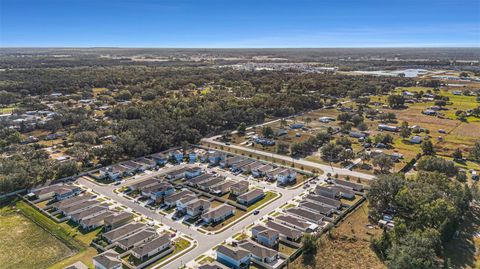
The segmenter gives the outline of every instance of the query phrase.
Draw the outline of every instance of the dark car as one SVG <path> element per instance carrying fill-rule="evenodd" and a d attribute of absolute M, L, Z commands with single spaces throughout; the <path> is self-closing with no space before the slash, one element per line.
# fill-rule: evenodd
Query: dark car
<path fill-rule="evenodd" d="M 257 210 L 253 211 L 254 216 L 255 215 L 257 215 L 261 212 L 258 210 Z"/>

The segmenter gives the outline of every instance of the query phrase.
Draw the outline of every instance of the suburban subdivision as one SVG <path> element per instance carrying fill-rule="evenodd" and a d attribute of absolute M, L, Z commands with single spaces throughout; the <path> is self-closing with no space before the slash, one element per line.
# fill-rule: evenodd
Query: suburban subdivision
<path fill-rule="evenodd" d="M 480 52 L 478 48 L 374 49 L 122 49 L 2 48 L 0 54 L 0 268 L 134 269 L 303 268 L 478 268 L 480 248 L 479 172 L 480 168 Z"/>

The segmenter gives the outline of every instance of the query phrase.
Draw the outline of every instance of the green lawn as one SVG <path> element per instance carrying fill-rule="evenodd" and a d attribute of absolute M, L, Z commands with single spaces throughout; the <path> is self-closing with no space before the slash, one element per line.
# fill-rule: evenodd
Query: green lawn
<path fill-rule="evenodd" d="M 247 212 L 249 212 L 265 204 L 278 197 L 279 195 L 274 192 L 270 191 L 267 191 L 265 194 L 264 198 L 249 206 L 247 210 Z"/>
<path fill-rule="evenodd" d="M 52 235 L 21 213 L 24 210 L 18 211 L 10 205 L 0 208 L 0 268 L 13 268 L 17 269 L 28 268 L 45 268 L 75 253 L 75 250 L 71 249 L 59 239 Z"/>
<path fill-rule="evenodd" d="M 175 241 L 174 251 L 168 255 L 167 255 L 154 263 L 150 266 L 149 267 L 149 268 L 160 265 L 165 261 L 170 258 L 176 255 L 182 251 L 183 251 L 191 246 L 191 244 L 188 240 L 181 238 Z"/>

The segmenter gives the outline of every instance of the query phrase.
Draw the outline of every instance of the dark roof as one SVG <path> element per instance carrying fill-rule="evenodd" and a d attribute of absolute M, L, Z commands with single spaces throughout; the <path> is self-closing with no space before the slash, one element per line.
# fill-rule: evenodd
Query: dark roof
<path fill-rule="evenodd" d="M 53 203 L 52 206 L 56 208 L 69 206 L 91 199 L 92 196 L 88 194 L 86 194 L 84 195 L 76 196 Z"/>
<path fill-rule="evenodd" d="M 315 203 L 309 202 L 301 202 L 299 207 L 303 207 L 314 211 L 325 215 L 328 215 L 332 213 L 332 208 L 330 207 Z"/>
<path fill-rule="evenodd" d="M 279 254 L 278 253 L 278 252 L 272 249 L 267 248 L 257 244 L 249 241 L 244 241 L 246 242 L 238 243 L 239 247 L 244 249 L 250 252 L 254 255 L 261 258 L 261 259 L 273 257 Z"/>
<path fill-rule="evenodd" d="M 322 215 L 315 213 L 311 211 L 300 208 L 291 208 L 286 210 L 287 213 L 290 214 L 296 215 L 307 219 L 316 222 L 318 222 L 322 220 Z"/>
<path fill-rule="evenodd" d="M 272 221 L 268 221 L 266 224 L 266 226 L 272 229 L 277 231 L 282 235 L 289 238 L 297 239 L 301 237 L 302 236 L 302 232 L 295 229 L 290 228 L 280 224 L 276 223 Z"/>
<path fill-rule="evenodd" d="M 106 238 L 111 241 L 115 241 L 135 231 L 142 229 L 146 227 L 146 225 L 141 223 L 132 223 L 120 227 L 111 231 L 104 233 L 102 236 Z"/>
<path fill-rule="evenodd" d="M 164 200 L 165 203 L 170 202 L 177 202 L 175 201 L 179 200 L 187 195 L 191 194 L 193 195 L 194 193 L 188 190 L 180 190 L 182 191 L 178 192 L 172 194 L 165 197 Z"/>
<path fill-rule="evenodd" d="M 82 220 L 81 223 L 82 224 L 88 226 L 97 225 L 101 225 L 104 221 L 107 218 L 113 215 L 112 212 L 108 211 L 107 211 L 93 217 L 87 218 Z"/>
<path fill-rule="evenodd" d="M 250 253 L 242 249 L 233 249 L 224 245 L 221 245 L 217 248 L 217 252 L 219 252 L 237 261 L 241 260 L 242 259 L 246 256 L 250 255 Z"/>
<path fill-rule="evenodd" d="M 356 183 L 344 180 L 336 179 L 335 182 L 336 184 L 344 186 L 357 190 L 363 190 L 364 186 L 361 184 Z"/>
<path fill-rule="evenodd" d="M 155 177 L 151 177 L 153 178 L 149 178 L 143 181 L 132 184 L 128 187 L 130 187 L 134 189 L 139 189 L 155 184 L 161 180 Z"/>
<path fill-rule="evenodd" d="M 87 217 L 105 210 L 109 208 L 103 206 L 97 205 L 99 206 L 94 206 L 84 210 L 78 212 L 71 215 L 72 218 L 75 219 L 80 220 Z"/>
<path fill-rule="evenodd" d="M 63 206 L 60 206 L 59 209 L 65 212 L 67 215 L 78 210 L 82 210 L 80 209 L 91 207 L 91 206 L 100 204 L 98 201 L 94 200 L 84 200 L 83 202 L 71 204 Z"/>
<path fill-rule="evenodd" d="M 113 214 L 105 219 L 105 224 L 107 225 L 111 225 L 118 222 L 128 219 L 133 218 L 133 214 L 128 212 L 121 212 L 121 213 L 113 215 Z"/>
<path fill-rule="evenodd" d="M 330 206 L 337 208 L 341 206 L 341 202 L 337 200 L 323 196 L 317 195 L 308 194 L 306 198 L 308 200 L 314 201 L 325 205 Z"/>
<path fill-rule="evenodd" d="M 259 189 L 254 189 L 237 197 L 237 199 L 246 200 L 244 201 L 249 201 L 258 197 L 264 194 L 263 190 Z"/>
<path fill-rule="evenodd" d="M 97 256 L 93 257 L 94 258 L 92 259 L 101 264 L 105 267 L 107 268 L 111 268 L 120 264 L 122 264 L 121 260 L 118 257 L 119 254 L 115 251 L 112 249 L 110 249 L 106 251 Z"/>
<path fill-rule="evenodd" d="M 275 219 L 280 223 L 286 223 L 290 224 L 294 226 L 300 227 L 307 228 L 311 225 L 310 224 L 303 220 L 292 216 L 286 215 L 283 215 L 279 216 Z"/>
<path fill-rule="evenodd" d="M 140 242 L 145 239 L 155 235 L 156 233 L 154 229 L 145 229 L 136 233 L 124 238 L 119 240 L 118 243 L 128 248 L 131 247 L 137 243 Z"/>
<path fill-rule="evenodd" d="M 167 234 L 165 234 L 152 240 L 146 243 L 136 247 L 132 249 L 132 252 L 136 252 L 139 256 L 143 256 L 156 249 L 168 243 L 170 243 L 170 236 Z"/>
<path fill-rule="evenodd" d="M 224 204 L 220 206 L 209 211 L 205 213 L 204 213 L 202 217 L 213 218 L 213 219 L 224 216 L 235 209 L 236 208 L 227 204 Z"/>

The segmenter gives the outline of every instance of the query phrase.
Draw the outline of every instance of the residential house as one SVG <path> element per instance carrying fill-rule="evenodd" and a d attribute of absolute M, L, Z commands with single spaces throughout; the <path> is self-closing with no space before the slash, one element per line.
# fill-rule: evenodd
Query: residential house
<path fill-rule="evenodd" d="M 328 123 L 336 120 L 335 118 L 329 117 L 323 116 L 325 117 L 321 117 L 320 116 L 319 121 L 323 123 Z"/>
<path fill-rule="evenodd" d="M 314 191 L 317 195 L 320 195 L 328 198 L 335 199 L 340 196 L 340 193 L 338 189 L 329 187 L 321 186 L 317 186 Z"/>
<path fill-rule="evenodd" d="M 231 185 L 230 189 L 232 194 L 236 196 L 238 196 L 248 192 L 249 188 L 249 182 L 245 180 L 246 181 L 239 181 Z"/>
<path fill-rule="evenodd" d="M 234 156 L 232 157 L 226 158 L 226 159 L 221 161 L 220 164 L 221 167 L 223 168 L 232 166 L 233 164 L 241 161 L 245 159 L 246 158 L 238 156 Z"/>
<path fill-rule="evenodd" d="M 40 188 L 32 191 L 30 196 L 34 196 L 38 199 L 43 200 L 50 199 L 54 198 L 55 200 L 60 201 L 74 196 L 79 194 L 81 191 L 80 187 L 69 185 L 63 185 L 59 184 L 57 185 L 51 185 L 47 187 Z"/>
<path fill-rule="evenodd" d="M 425 115 L 432 116 L 436 116 L 438 112 L 434 110 L 430 109 L 427 109 L 421 112 Z"/>
<path fill-rule="evenodd" d="M 256 161 L 255 161 L 251 163 L 240 168 L 243 173 L 251 173 L 252 170 L 260 167 L 264 165 L 264 163 Z"/>
<path fill-rule="evenodd" d="M 226 154 L 218 151 L 214 151 L 210 150 L 212 151 L 208 151 L 203 160 L 202 160 L 203 162 L 208 161 L 210 165 L 215 165 L 219 164 L 222 160 L 225 160 L 226 156 Z"/>
<path fill-rule="evenodd" d="M 251 172 L 254 177 L 262 177 L 266 175 L 269 172 L 275 168 L 271 165 L 267 164 L 260 167 L 252 169 Z"/>
<path fill-rule="evenodd" d="M 165 165 L 168 161 L 168 157 L 162 153 L 156 153 L 149 156 L 158 164 L 156 165 Z"/>
<path fill-rule="evenodd" d="M 319 213 L 329 217 L 334 213 L 334 209 L 331 207 L 320 204 L 315 203 L 306 201 L 304 201 L 299 204 L 300 208 L 302 208 L 306 209 L 310 211 L 314 211 L 315 213 Z"/>
<path fill-rule="evenodd" d="M 168 172 L 166 175 L 166 178 L 170 180 L 177 180 L 185 177 L 185 172 L 190 168 L 184 167 Z"/>
<path fill-rule="evenodd" d="M 58 208 L 57 208 L 63 215 L 68 216 L 73 214 L 79 211 L 81 211 L 91 207 L 96 206 L 100 204 L 98 201 L 94 200 L 83 200 L 83 201 L 76 203 L 58 206 Z"/>
<path fill-rule="evenodd" d="M 204 174 L 199 176 L 198 176 L 188 180 L 186 184 L 192 186 L 192 187 L 196 187 L 200 184 L 204 182 L 208 181 L 216 177 L 215 175 L 209 174 Z"/>
<path fill-rule="evenodd" d="M 176 201 L 176 210 L 179 212 L 186 212 L 186 208 L 188 204 L 198 199 L 196 195 L 194 194 L 188 194 Z"/>
<path fill-rule="evenodd" d="M 209 179 L 209 180 L 201 182 L 200 184 L 197 184 L 197 187 L 201 190 L 208 192 L 210 192 L 212 187 L 220 183 L 225 181 L 225 178 L 222 176 L 217 176 L 219 177 L 214 177 Z"/>
<path fill-rule="evenodd" d="M 263 190 L 259 189 L 254 189 L 237 197 L 237 202 L 241 204 L 248 205 L 250 205 L 260 200 L 264 197 L 264 193 Z"/>
<path fill-rule="evenodd" d="M 176 193 L 173 193 L 164 197 L 163 204 L 169 208 L 176 206 L 176 202 L 184 197 L 188 195 L 194 195 L 194 193 L 186 189 L 184 189 Z"/>
<path fill-rule="evenodd" d="M 278 244 L 280 235 L 278 231 L 269 228 L 264 226 L 256 225 L 258 226 L 254 226 L 251 230 L 253 238 L 259 243 L 263 245 L 267 246 L 271 248 L 277 245 Z"/>
<path fill-rule="evenodd" d="M 133 234 L 123 238 L 117 241 L 116 243 L 118 247 L 125 251 L 149 241 L 157 236 L 155 229 L 148 228 L 139 231 Z"/>
<path fill-rule="evenodd" d="M 361 132 L 350 131 L 349 134 L 349 136 L 354 138 L 361 139 L 365 139 L 368 135 L 368 134 Z"/>
<path fill-rule="evenodd" d="M 217 257 L 217 261 L 231 268 L 236 269 L 244 269 L 249 268 L 251 253 L 242 249 L 233 249 L 229 247 L 224 245 L 220 245 L 216 251 Z"/>
<path fill-rule="evenodd" d="M 170 152 L 170 157 L 178 163 L 179 163 L 183 162 L 183 158 L 184 156 L 182 151 L 178 150 L 175 150 Z"/>
<path fill-rule="evenodd" d="M 188 179 L 196 177 L 202 174 L 202 170 L 201 167 L 191 167 L 193 168 L 188 168 L 185 172 L 185 177 Z"/>
<path fill-rule="evenodd" d="M 127 187 L 131 191 L 133 191 L 137 190 L 141 191 L 144 189 L 159 183 L 161 180 L 161 179 L 156 177 L 152 177 L 147 179 L 133 184 Z"/>
<path fill-rule="evenodd" d="M 292 129 L 300 129 L 304 128 L 304 124 L 299 123 L 295 123 L 293 124 L 292 124 L 289 126 L 291 130 Z"/>
<path fill-rule="evenodd" d="M 287 169 L 283 167 L 278 167 L 274 169 L 269 171 L 265 174 L 267 179 L 272 181 L 277 179 L 276 178 L 277 174 L 278 174 L 283 171 Z"/>
<path fill-rule="evenodd" d="M 120 212 L 122 213 L 113 214 L 109 216 L 104 219 L 104 231 L 109 231 L 117 228 L 133 221 L 134 216 L 132 213 L 126 212 Z"/>
<path fill-rule="evenodd" d="M 200 215 L 208 210 L 210 206 L 210 202 L 206 200 L 202 199 L 197 199 L 190 202 L 186 205 L 186 212 L 187 216 L 192 218 L 195 217 L 200 216 Z"/>
<path fill-rule="evenodd" d="M 291 227 L 291 228 L 299 230 L 305 232 L 313 232 L 317 230 L 318 226 L 317 224 L 314 224 L 305 220 L 288 215 L 281 215 L 274 220 L 280 224 Z"/>
<path fill-rule="evenodd" d="M 272 249 L 267 248 L 250 241 L 247 240 L 238 244 L 239 248 L 245 249 L 245 250 L 250 252 L 251 254 L 251 258 L 255 259 L 261 262 L 269 264 L 275 263 L 276 260 L 278 260 L 279 256 L 278 252 Z"/>
<path fill-rule="evenodd" d="M 129 169 L 128 172 L 129 173 L 134 174 L 132 173 L 142 172 L 146 170 L 147 168 L 147 166 L 130 160 L 128 161 L 123 162 L 120 164 Z"/>
<path fill-rule="evenodd" d="M 384 131 L 396 132 L 398 131 L 398 127 L 394 126 L 387 125 L 383 124 L 379 124 L 378 127 L 379 130 Z"/>
<path fill-rule="evenodd" d="M 197 269 L 229 269 L 230 267 L 225 266 L 219 263 L 205 263 L 207 264 L 203 264 L 197 267 Z"/>
<path fill-rule="evenodd" d="M 244 160 L 234 163 L 231 166 L 231 171 L 240 171 L 243 167 L 252 163 L 254 162 L 256 162 L 250 159 L 244 159 Z"/>
<path fill-rule="evenodd" d="M 297 174 L 295 170 L 289 169 L 284 169 L 275 175 L 276 182 L 282 185 L 285 185 L 290 184 L 296 181 L 296 176 Z"/>
<path fill-rule="evenodd" d="M 416 144 L 421 144 L 422 142 L 422 137 L 417 135 L 413 136 L 409 139 L 410 144 L 411 143 Z"/>
<path fill-rule="evenodd" d="M 85 194 L 86 195 L 81 195 L 58 201 L 50 205 L 56 210 L 57 210 L 61 207 L 73 206 L 74 205 L 91 199 L 92 197 L 91 195 Z"/>
<path fill-rule="evenodd" d="M 316 224 L 320 224 L 323 220 L 323 216 L 317 212 L 311 211 L 302 207 L 300 208 L 292 208 L 288 209 L 285 211 L 286 213 L 306 220 Z"/>
<path fill-rule="evenodd" d="M 119 257 L 119 253 L 112 249 L 110 249 L 106 251 L 94 257 L 93 258 L 94 269 L 121 269 L 122 267 L 122 262 L 120 258 Z"/>
<path fill-rule="evenodd" d="M 349 181 L 337 179 L 335 180 L 335 184 L 352 189 L 352 190 L 361 192 L 362 191 L 364 190 L 364 186 L 362 184 L 356 183 Z"/>
<path fill-rule="evenodd" d="M 340 201 L 335 199 L 329 198 L 324 196 L 318 195 L 308 194 L 305 199 L 308 201 L 326 206 L 337 209 L 341 209 L 342 205 Z"/>
<path fill-rule="evenodd" d="M 189 161 L 189 163 L 195 163 L 197 159 L 198 155 L 197 157 L 197 152 L 194 151 L 190 151 L 188 155 Z"/>
<path fill-rule="evenodd" d="M 355 198 L 355 194 L 352 190 L 352 189 L 345 187 L 337 185 L 337 186 L 331 188 L 334 189 L 339 193 L 340 197 L 350 200 Z"/>
<path fill-rule="evenodd" d="M 136 160 L 135 161 L 140 164 L 144 166 L 145 168 L 144 170 L 148 169 L 152 169 L 156 167 L 157 163 L 154 159 L 143 157 Z"/>
<path fill-rule="evenodd" d="M 280 235 L 286 239 L 291 241 L 298 242 L 301 238 L 303 234 L 301 231 L 282 225 L 272 221 L 267 221 L 266 226 L 271 229 L 278 231 Z"/>
<path fill-rule="evenodd" d="M 230 190 L 232 185 L 236 183 L 235 182 L 230 180 L 225 180 L 227 181 L 222 182 L 210 187 L 210 192 L 213 194 L 218 195 L 222 195 L 228 193 Z"/>
<path fill-rule="evenodd" d="M 154 185 L 152 185 L 142 190 L 142 196 L 147 197 L 148 197 L 153 200 L 157 203 L 159 203 L 163 202 L 163 197 L 164 197 L 171 194 L 175 192 L 175 189 L 173 185 L 167 182 L 159 182 Z"/>
<path fill-rule="evenodd" d="M 216 208 L 210 210 L 202 215 L 202 220 L 207 223 L 218 223 L 235 214 L 235 207 L 231 206 L 227 204 L 223 204 Z"/>
<path fill-rule="evenodd" d="M 108 209 L 108 207 L 102 206 L 93 206 L 93 207 L 80 211 L 70 215 L 70 220 L 79 223 L 84 219 L 96 216 L 101 214 L 107 211 Z"/>
<path fill-rule="evenodd" d="M 107 232 L 103 233 L 102 236 L 109 244 L 111 244 L 117 241 L 122 238 L 126 237 L 135 233 L 147 227 L 145 226 L 147 225 L 140 223 L 130 223 L 123 226 L 119 227 Z"/>
<path fill-rule="evenodd" d="M 86 218 L 82 219 L 79 223 L 82 228 L 84 231 L 88 231 L 104 225 L 104 223 L 105 219 L 113 215 L 114 214 L 110 211 L 106 211 L 102 213 L 101 214 Z"/>
<path fill-rule="evenodd" d="M 135 247 L 131 250 L 131 254 L 138 259 L 142 261 L 145 261 L 156 255 L 161 252 L 170 247 L 171 243 L 170 237 L 167 233 L 163 235 L 158 237 L 152 240 L 140 245 Z"/>
<path fill-rule="evenodd" d="M 119 164 L 115 164 L 99 170 L 100 176 L 102 178 L 107 177 L 112 180 L 116 180 L 121 178 L 126 175 L 128 175 L 128 172 L 131 170 Z"/>

